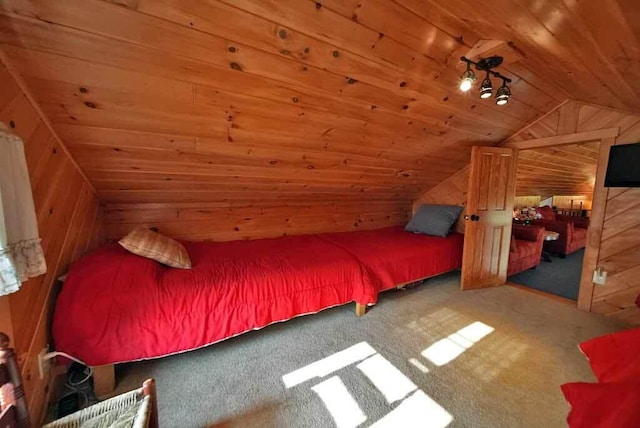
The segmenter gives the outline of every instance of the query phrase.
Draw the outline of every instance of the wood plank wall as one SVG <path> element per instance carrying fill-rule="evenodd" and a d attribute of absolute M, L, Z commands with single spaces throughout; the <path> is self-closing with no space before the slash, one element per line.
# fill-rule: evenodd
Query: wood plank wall
<path fill-rule="evenodd" d="M 533 195 L 535 196 L 517 196 L 514 200 L 514 208 L 534 207 L 538 207 L 540 205 L 541 197 Z"/>
<path fill-rule="evenodd" d="M 640 235 L 640 188 L 609 188 L 599 251 L 598 265 L 608 272 L 607 285 L 594 287 L 591 310 L 600 313 L 623 320 L 633 325 L 640 325 L 640 309 L 634 303 L 640 292 Z M 639 121 L 636 125 L 621 130 L 621 134 L 616 141 L 616 145 L 640 142 L 640 116 Z"/>
<path fill-rule="evenodd" d="M 311 202 L 302 200 L 285 203 L 280 201 L 249 203 L 234 203 L 229 201 L 216 203 L 138 204 L 113 204 L 105 207 L 107 234 L 109 240 L 117 240 L 135 227 L 157 227 L 161 233 L 176 238 L 188 240 L 206 240 L 225 241 L 229 240 L 269 238 L 287 235 L 307 234 L 331 231 L 347 231 L 372 229 L 407 223 L 410 209 L 405 203 L 398 201 L 353 201 Z"/>
<path fill-rule="evenodd" d="M 592 206 L 593 194 L 571 195 L 554 195 L 552 201 L 552 206 L 555 206 L 559 208 L 569 209 L 571 208 L 575 209 L 579 209 L 580 205 L 580 202 L 582 202 L 582 209 L 586 210 L 590 210 Z"/>
<path fill-rule="evenodd" d="M 0 330 L 10 332 L 13 346 L 18 353 L 26 394 L 28 398 L 33 425 L 39 426 L 47 404 L 52 376 L 40 380 L 37 364 L 37 355 L 42 348 L 51 343 L 49 332 L 54 299 L 59 287 L 56 278 L 65 272 L 71 262 L 104 241 L 104 230 L 101 208 L 92 188 L 83 178 L 30 101 L 1 61 L 0 63 L 0 120 L 11 128 L 24 142 L 42 244 L 48 267 L 46 274 L 28 280 L 18 292 L 0 298 Z"/>

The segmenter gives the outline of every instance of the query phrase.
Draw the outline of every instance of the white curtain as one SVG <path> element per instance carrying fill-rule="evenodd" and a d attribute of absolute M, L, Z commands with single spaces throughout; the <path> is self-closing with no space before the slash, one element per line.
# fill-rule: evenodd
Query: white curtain
<path fill-rule="evenodd" d="M 17 291 L 23 282 L 29 278 L 40 275 L 46 272 L 46 264 L 39 237 L 36 216 L 22 140 L 8 131 L 5 125 L 0 122 L 0 296 Z"/>

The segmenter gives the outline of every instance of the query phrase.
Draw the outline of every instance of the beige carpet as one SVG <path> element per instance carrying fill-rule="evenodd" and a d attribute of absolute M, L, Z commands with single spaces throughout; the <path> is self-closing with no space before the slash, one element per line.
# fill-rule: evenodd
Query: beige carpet
<path fill-rule="evenodd" d="M 452 273 L 430 280 L 414 290 L 385 292 L 380 298 L 379 303 L 362 318 L 355 318 L 353 305 L 335 308 L 268 327 L 207 348 L 171 357 L 118 366 L 118 392 L 133 389 L 148 377 L 157 378 L 161 425 L 165 427 L 384 427 L 399 426 L 470 427 L 563 427 L 568 409 L 558 386 L 567 381 L 594 381 L 587 362 L 576 346 L 580 341 L 625 328 L 613 321 L 525 291 L 509 287 L 463 292 L 459 290 L 459 273 Z"/>

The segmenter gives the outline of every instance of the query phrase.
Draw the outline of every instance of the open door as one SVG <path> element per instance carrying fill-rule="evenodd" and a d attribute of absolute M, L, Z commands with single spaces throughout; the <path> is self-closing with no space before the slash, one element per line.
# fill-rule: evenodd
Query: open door
<path fill-rule="evenodd" d="M 465 234 L 461 286 L 463 290 L 505 285 L 510 245 L 513 207 L 515 194 L 517 161 L 517 150 L 508 148 L 486 147 L 473 147 L 472 151 L 465 220 Z"/>

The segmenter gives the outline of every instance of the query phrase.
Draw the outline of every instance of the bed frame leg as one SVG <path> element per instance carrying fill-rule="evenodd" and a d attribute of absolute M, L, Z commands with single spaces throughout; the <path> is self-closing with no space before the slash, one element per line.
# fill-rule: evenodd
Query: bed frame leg
<path fill-rule="evenodd" d="M 366 305 L 362 304 L 360 304 L 356 302 L 356 306 L 355 311 L 357 317 L 360 317 L 364 315 L 366 311 Z"/>
<path fill-rule="evenodd" d="M 112 363 L 111 365 L 107 365 L 95 366 L 92 367 L 94 383 L 94 391 L 95 395 L 99 397 L 107 395 L 114 391 L 115 387 L 115 367 Z"/>
<path fill-rule="evenodd" d="M 151 402 L 151 410 L 149 419 L 148 428 L 159 428 L 158 415 L 157 399 L 156 388 L 154 379 L 147 379 L 143 384 L 143 396 L 150 396 Z"/>

